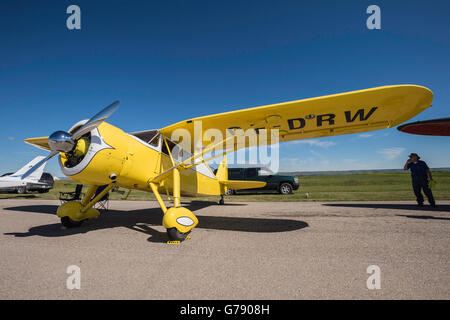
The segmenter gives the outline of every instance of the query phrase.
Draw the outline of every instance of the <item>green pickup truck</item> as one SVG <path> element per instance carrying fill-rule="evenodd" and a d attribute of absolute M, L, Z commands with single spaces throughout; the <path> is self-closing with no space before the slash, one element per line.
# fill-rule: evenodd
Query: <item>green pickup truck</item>
<path fill-rule="evenodd" d="M 299 182 L 297 177 L 291 176 L 276 175 L 272 174 L 263 168 L 228 168 L 228 180 L 263 181 L 267 183 L 265 187 L 256 189 L 242 190 L 238 191 L 252 191 L 269 190 L 273 190 L 277 191 L 281 194 L 291 194 L 295 190 L 299 189 Z M 227 195 L 231 195 L 237 192 L 228 188 Z"/>

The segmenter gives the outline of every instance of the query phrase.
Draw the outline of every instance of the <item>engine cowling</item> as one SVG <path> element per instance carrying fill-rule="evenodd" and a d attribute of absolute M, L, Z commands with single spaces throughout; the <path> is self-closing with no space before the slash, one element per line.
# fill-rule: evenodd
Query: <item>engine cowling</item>
<path fill-rule="evenodd" d="M 127 153 L 127 133 L 105 122 L 78 140 L 74 150 L 68 153 L 61 153 L 59 157 L 59 164 L 62 171 L 65 175 L 84 184 L 103 185 L 120 178 L 122 170 Z M 84 123 L 80 122 L 70 129 L 69 133 L 75 131 Z"/>

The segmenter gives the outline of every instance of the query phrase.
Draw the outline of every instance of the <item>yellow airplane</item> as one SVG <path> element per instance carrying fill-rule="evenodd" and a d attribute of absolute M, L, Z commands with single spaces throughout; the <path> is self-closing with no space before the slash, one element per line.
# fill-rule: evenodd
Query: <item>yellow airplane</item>
<path fill-rule="evenodd" d="M 248 142 L 238 144 L 237 139 L 250 131 L 260 136 L 263 131 L 270 137 L 261 143 L 268 145 L 280 142 L 364 132 L 393 127 L 406 121 L 431 106 L 433 94 L 428 88 L 414 85 L 394 85 L 263 106 L 189 119 L 157 130 L 128 133 L 104 121 L 118 108 L 119 102 L 115 102 L 90 119 L 78 122 L 67 131 L 57 131 L 47 137 L 25 139 L 26 143 L 51 151 L 49 155 L 23 175 L 24 179 L 49 159 L 57 155 L 62 172 L 68 177 L 80 183 L 91 185 L 83 200 L 64 203 L 58 209 L 56 213 L 65 227 L 77 227 L 85 220 L 97 217 L 100 213 L 92 206 L 114 187 L 118 186 L 129 189 L 153 192 L 164 214 L 162 224 L 166 228 L 170 243 L 179 243 L 187 238 L 192 229 L 198 224 L 198 219 L 191 211 L 181 206 L 180 195 L 215 195 L 223 197 L 228 187 L 235 190 L 263 187 L 265 182 L 228 180 L 226 153 L 250 146 Z M 171 137 L 181 130 L 195 136 L 199 122 L 203 131 L 212 130 L 223 139 L 217 141 L 201 134 L 201 150 L 192 143 L 181 149 L 182 141 L 171 141 Z M 204 158 L 213 151 L 222 150 L 223 159 L 215 175 L 206 163 L 218 154 Z M 162 191 L 173 196 L 173 207 L 167 208 L 161 197 Z M 109 185 L 95 197 L 98 186 Z"/>

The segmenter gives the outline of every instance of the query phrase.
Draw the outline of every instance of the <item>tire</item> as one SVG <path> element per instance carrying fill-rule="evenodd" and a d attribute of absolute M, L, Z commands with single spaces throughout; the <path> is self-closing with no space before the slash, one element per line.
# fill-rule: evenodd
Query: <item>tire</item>
<path fill-rule="evenodd" d="M 61 218 L 61 223 L 64 227 L 69 228 L 73 228 L 78 227 L 82 225 L 83 221 L 74 221 L 67 216 Z"/>
<path fill-rule="evenodd" d="M 228 196 L 230 195 L 234 195 L 235 193 L 235 191 L 231 189 L 227 189 L 227 192 L 224 194 Z"/>
<path fill-rule="evenodd" d="M 279 193 L 284 195 L 291 194 L 293 192 L 293 188 L 291 184 L 286 182 L 284 183 L 282 183 L 279 188 Z"/>
<path fill-rule="evenodd" d="M 27 191 L 26 187 L 22 186 L 20 187 L 18 187 L 16 191 L 17 191 L 17 194 L 26 194 L 27 192 Z"/>
<path fill-rule="evenodd" d="M 180 241 L 180 242 L 184 241 L 189 233 L 190 232 L 185 233 L 181 233 L 178 229 L 174 227 L 174 228 L 167 229 L 167 234 L 169 238 L 170 241 Z"/>

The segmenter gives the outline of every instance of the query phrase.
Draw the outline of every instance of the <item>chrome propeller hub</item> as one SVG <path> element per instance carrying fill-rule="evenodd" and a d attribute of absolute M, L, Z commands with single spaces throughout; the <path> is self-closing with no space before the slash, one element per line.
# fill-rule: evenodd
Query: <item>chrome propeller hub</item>
<path fill-rule="evenodd" d="M 57 131 L 50 135 L 48 139 L 48 144 L 52 151 L 62 152 L 66 153 L 71 151 L 75 148 L 75 143 L 72 138 L 71 134 L 68 133 L 64 131 Z"/>

